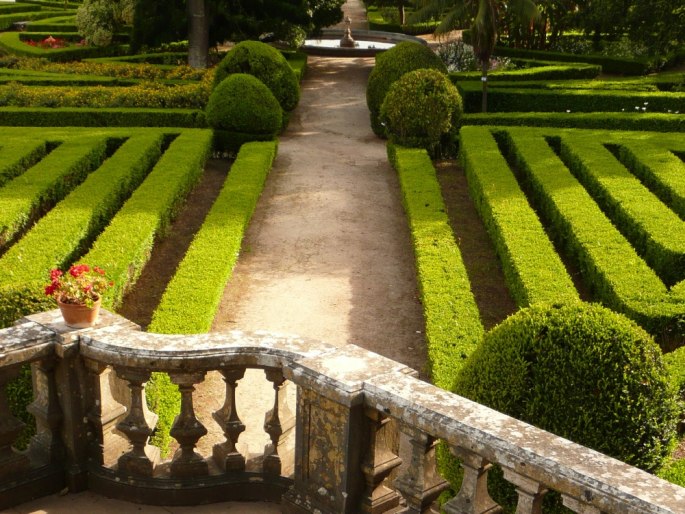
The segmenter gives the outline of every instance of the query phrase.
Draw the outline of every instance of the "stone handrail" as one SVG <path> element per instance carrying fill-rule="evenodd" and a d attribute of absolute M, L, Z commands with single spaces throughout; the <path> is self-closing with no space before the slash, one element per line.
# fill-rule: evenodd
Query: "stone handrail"
<path fill-rule="evenodd" d="M 231 500 L 279 500 L 285 513 L 433 512 L 433 501 L 447 485 L 435 472 L 434 454 L 436 441 L 443 440 L 460 460 L 465 474 L 460 492 L 442 508 L 449 514 L 494 513 L 501 509 L 487 494 L 487 471 L 494 463 L 502 467 L 505 479 L 515 484 L 519 497 L 517 514 L 538 514 L 546 491 L 558 491 L 571 511 L 587 514 L 685 513 L 685 490 L 618 461 L 423 382 L 407 366 L 349 344 L 341 349 L 321 342 L 267 333 L 226 332 L 187 336 L 142 333 L 135 324 L 105 311 L 95 329 L 70 330 L 61 323 L 57 310 L 22 319 L 15 327 L 0 330 L 0 509 L 69 487 L 72 492 L 88 488 L 102 494 L 148 504 L 192 504 Z M 265 413 L 264 430 L 270 440 L 258 469 L 248 469 L 237 444 L 245 427 L 236 409 L 235 390 L 246 369 L 262 369 L 273 390 L 273 408 Z M 171 431 L 179 446 L 172 459 L 163 462 L 149 440 L 157 419 L 145 404 L 145 385 L 152 371 L 165 371 L 181 391 L 182 407 Z M 193 390 L 211 370 L 220 372 L 227 387 L 223 405 L 214 415 L 226 441 L 214 445 L 210 456 L 198 453 L 198 444 L 207 432 L 195 415 Z M 26 363 L 31 363 L 35 399 L 28 409 L 36 421 L 37 429 L 26 452 L 12 449 L 22 425 L 8 410 L 6 385 Z M 293 452 L 283 441 L 292 435 L 284 392 L 288 380 L 298 387 Z"/>

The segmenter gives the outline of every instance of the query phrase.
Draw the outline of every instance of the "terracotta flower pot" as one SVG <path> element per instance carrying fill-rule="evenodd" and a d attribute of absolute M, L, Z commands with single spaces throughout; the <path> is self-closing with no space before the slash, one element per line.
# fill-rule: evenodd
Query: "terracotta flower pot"
<path fill-rule="evenodd" d="M 64 303 L 59 300 L 57 302 L 66 325 L 72 328 L 88 328 L 93 326 L 97 323 L 99 312 L 101 305 L 101 297 L 97 301 L 96 300 L 91 308 L 84 305 L 72 304 Z"/>

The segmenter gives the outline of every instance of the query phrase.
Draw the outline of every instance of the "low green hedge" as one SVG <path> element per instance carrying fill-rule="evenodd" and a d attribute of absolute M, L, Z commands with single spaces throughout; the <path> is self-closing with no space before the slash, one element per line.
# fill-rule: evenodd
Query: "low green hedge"
<path fill-rule="evenodd" d="M 303 80 L 307 67 L 308 54 L 300 51 L 282 51 L 282 52 L 288 63 L 295 73 L 295 74 L 300 82 Z"/>
<path fill-rule="evenodd" d="M 49 208 L 63 198 L 93 170 L 97 168 L 106 158 L 108 143 L 107 139 L 99 136 L 90 137 L 85 136 L 78 139 L 71 139 L 64 142 L 36 165 L 18 177 L 7 183 L 0 190 L 0 205 L 4 206 L 0 212 L 0 248 L 15 237 L 31 220 L 36 214 Z"/>
<path fill-rule="evenodd" d="M 43 126 L 47 127 L 58 126 L 125 127 L 174 127 L 207 128 L 204 112 L 200 110 L 184 109 L 122 108 L 73 108 L 65 107 L 61 108 L 39 107 L 1 107 L 0 112 L 0 125 L 7 126 Z"/>
<path fill-rule="evenodd" d="M 415 254 L 419 285 L 426 323 L 428 363 L 433 382 L 439 387 L 450 389 L 460 367 L 479 343 L 484 332 L 477 306 L 471 290 L 470 282 L 450 225 L 433 165 L 425 150 L 405 148 L 388 143 L 388 156 L 399 177 L 405 210 L 408 218 Z"/>
<path fill-rule="evenodd" d="M 662 148 L 652 145 L 644 145 L 637 141 L 624 140 L 618 147 L 618 157 L 625 166 L 645 184 L 667 205 L 683 219 L 685 219 L 685 163 L 667 148 Z"/>
<path fill-rule="evenodd" d="M 639 92 L 616 90 L 576 89 L 559 89 L 527 88 L 523 82 L 515 87 L 499 87 L 496 83 L 488 87 L 488 109 L 493 112 L 524 112 L 528 111 L 541 112 L 596 112 L 600 111 L 629 112 L 647 106 L 651 112 L 657 111 L 661 112 L 674 111 L 685 112 L 685 93 Z M 481 108 L 482 85 L 469 80 L 456 83 L 464 100 L 464 112 L 478 112 Z"/>
<path fill-rule="evenodd" d="M 204 164 L 211 152 L 212 134 L 210 130 L 184 129 L 173 141 L 144 181 L 96 240 L 91 249 L 81 260 L 96 264 L 105 269 L 115 284 L 107 292 L 102 303 L 110 309 L 118 306 L 124 294 L 136 281 L 149 258 L 156 239 L 163 236 L 170 221 L 174 217 L 187 194 L 198 180 L 203 170 Z"/>
<path fill-rule="evenodd" d="M 11 247 L 0 259 L 0 291 L 12 286 L 47 282 L 50 269 L 63 268 L 73 262 L 93 240 L 125 200 L 140 183 L 159 157 L 164 134 L 159 132 L 130 138 L 108 159 L 81 184 L 37 222 L 23 238 Z M 44 295 L 41 287 L 33 291 L 37 303 Z"/>
<path fill-rule="evenodd" d="M 603 303 L 635 320 L 664 344 L 674 340 L 681 340 L 685 335 L 685 287 L 683 281 L 669 292 L 661 280 L 603 213 L 585 189 L 568 170 L 545 140 L 545 133 L 535 129 L 516 128 L 498 132 L 499 137 L 530 185 L 532 193 L 541 214 L 551 226 L 553 235 L 578 265 L 586 283 Z M 606 134 L 597 133 L 599 138 Z"/>
<path fill-rule="evenodd" d="M 76 88 L 67 86 L 30 86 L 14 83 L 0 85 L 0 106 L 29 107 L 98 107 L 113 108 L 124 107 L 149 108 L 203 109 L 209 96 L 208 82 L 190 83 L 172 86 L 146 81 L 129 87 L 114 86 L 85 86 Z"/>
<path fill-rule="evenodd" d="M 497 251 L 509 289 L 518 306 L 525 307 L 537 303 L 545 303 L 557 301 L 573 301 L 578 299 L 578 294 L 572 281 L 538 218 L 518 184 L 489 129 L 478 127 L 463 127 L 460 132 L 460 158 L 468 179 L 470 193 Z"/>
<path fill-rule="evenodd" d="M 213 206 L 166 289 L 159 305 L 155 311 L 148 331 L 162 333 L 203 333 L 209 331 L 226 284 L 229 280 L 240 250 L 242 239 L 276 154 L 277 142 L 250 142 L 242 146 L 219 196 Z"/>
<path fill-rule="evenodd" d="M 589 79 L 596 78 L 601 72 L 601 66 L 583 63 L 573 63 L 566 65 L 555 63 L 539 63 L 536 67 L 514 70 L 495 71 L 488 73 L 488 81 L 492 82 L 509 81 L 552 80 Z M 478 71 L 472 72 L 450 72 L 449 77 L 455 84 L 460 81 L 481 81 L 482 73 Z"/>
<path fill-rule="evenodd" d="M 88 58 L 83 61 L 98 63 L 143 63 L 159 65 L 173 65 L 181 63 L 186 63 L 188 59 L 188 52 L 159 52 L 155 53 L 148 53 L 132 55 L 116 56 Z"/>
<path fill-rule="evenodd" d="M 0 146 L 0 187 L 10 180 L 23 172 L 44 157 L 48 150 L 48 146 L 44 140 L 36 139 L 23 139 L 19 141 L 10 141 Z"/>
<path fill-rule="evenodd" d="M 226 285 L 230 278 L 239 253 L 243 236 L 276 154 L 277 145 L 276 141 L 245 144 L 240 150 L 221 191 L 165 291 L 160 303 L 154 313 L 148 331 L 160 333 L 203 333 L 209 331 Z M 170 382 L 168 375 L 154 372 L 150 385 L 146 389 L 148 404 L 159 416 L 153 442 L 166 454 L 171 441 L 169 431 L 180 408 L 180 397 L 177 387 Z"/>
<path fill-rule="evenodd" d="M 526 58 L 548 61 L 561 62 L 582 62 L 600 65 L 604 73 L 610 73 L 626 75 L 642 75 L 646 73 L 649 67 L 648 63 L 636 60 L 616 58 L 612 57 L 597 55 L 581 55 L 549 51 L 531 50 L 506 47 L 499 45 L 495 47 L 494 55 L 499 57 Z"/>
<path fill-rule="evenodd" d="M 42 6 L 37 5 L 33 5 L 22 3 L 2 3 L 0 6 L 0 15 L 15 13 L 26 13 L 40 11 Z"/>
<path fill-rule="evenodd" d="M 621 112 L 615 113 L 597 112 L 593 113 L 515 112 L 510 113 L 472 113 L 464 114 L 460 121 L 462 125 L 519 126 L 573 128 L 602 129 L 610 130 L 637 131 L 685 132 L 685 113 L 681 114 Z"/>
<path fill-rule="evenodd" d="M 667 207 L 621 164 L 607 148 L 591 134 L 584 137 L 577 134 L 568 136 L 563 135 L 560 139 L 559 155 L 567 166 L 588 191 L 613 223 L 627 238 L 640 254 L 668 286 L 685 279 L 685 225 L 678 215 Z"/>
<path fill-rule="evenodd" d="M 65 11 L 45 11 L 32 9 L 33 10 L 16 13 L 5 13 L 4 11 L 0 11 L 0 31 L 11 29 L 14 23 L 33 20 L 36 20 L 53 17 L 59 14 L 63 14 Z"/>
<path fill-rule="evenodd" d="M 128 49 L 128 45 L 115 45 L 103 47 L 86 46 L 80 47 L 75 46 L 56 49 L 46 49 L 31 46 L 23 42 L 22 39 L 28 39 L 42 35 L 42 33 L 12 32 L 0 33 L 0 51 L 4 51 L 11 54 L 29 57 L 42 57 L 50 60 L 61 61 L 79 60 L 88 57 L 100 57 L 110 55 L 116 55 L 125 53 Z M 48 13 L 52 16 L 58 13 Z"/>

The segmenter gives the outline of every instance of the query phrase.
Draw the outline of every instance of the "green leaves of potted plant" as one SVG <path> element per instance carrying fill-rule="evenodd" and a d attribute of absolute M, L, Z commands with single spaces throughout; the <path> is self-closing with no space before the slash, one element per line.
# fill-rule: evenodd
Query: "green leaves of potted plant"
<path fill-rule="evenodd" d="M 71 266 L 65 274 L 59 269 L 50 270 L 50 283 L 45 288 L 45 294 L 55 298 L 60 309 L 66 325 L 73 328 L 83 328 L 92 327 L 97 322 L 103 294 L 106 289 L 113 286 L 113 282 L 108 280 L 103 269 L 96 266 L 91 266 L 84 264 L 77 264 Z"/>

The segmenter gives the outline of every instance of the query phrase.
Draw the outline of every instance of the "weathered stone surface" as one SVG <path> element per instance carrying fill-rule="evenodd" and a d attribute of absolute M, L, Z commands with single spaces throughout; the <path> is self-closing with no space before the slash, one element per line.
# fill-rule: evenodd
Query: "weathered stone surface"
<path fill-rule="evenodd" d="M 606 512 L 627 513 L 681 513 L 685 504 L 685 489 L 669 483 L 636 468 L 587 448 L 539 429 L 476 403 L 402 374 L 374 376 L 365 382 L 366 401 L 386 409 L 389 414 L 436 437 L 444 439 L 451 445 L 464 447 L 494 463 L 500 464 L 546 486 L 574 498 L 582 498 Z"/>
<path fill-rule="evenodd" d="M 25 363 L 44 358 L 54 354 L 54 349 L 55 333 L 49 329 L 33 321 L 26 321 L 14 326 L 0 330 L 0 367 L 9 366 L 20 363 Z"/>

